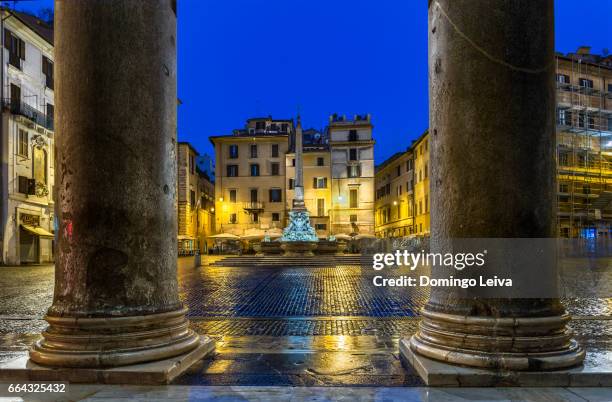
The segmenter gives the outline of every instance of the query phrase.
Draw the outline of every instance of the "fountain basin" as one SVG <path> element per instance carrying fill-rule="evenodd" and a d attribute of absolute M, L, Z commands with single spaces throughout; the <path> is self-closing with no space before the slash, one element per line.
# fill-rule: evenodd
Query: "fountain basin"
<path fill-rule="evenodd" d="M 314 256 L 314 250 L 316 250 L 318 245 L 317 242 L 307 241 L 288 241 L 284 242 L 281 242 L 281 247 L 284 251 L 284 256 Z"/>

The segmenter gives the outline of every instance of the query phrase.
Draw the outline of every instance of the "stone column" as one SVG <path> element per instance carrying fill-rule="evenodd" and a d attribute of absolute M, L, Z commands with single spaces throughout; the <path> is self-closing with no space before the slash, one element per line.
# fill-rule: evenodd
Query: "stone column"
<path fill-rule="evenodd" d="M 553 0 L 429 0 L 429 45 L 431 184 L 431 251 L 448 250 L 455 238 L 554 238 L 555 164 L 554 160 L 555 122 Z M 458 288 L 432 288 L 430 298 L 423 311 L 423 318 L 418 333 L 402 345 L 418 355 L 454 364 L 508 370 L 543 370 L 567 367 L 580 363 L 584 357 L 584 350 L 573 340 L 566 326 L 569 317 L 557 298 L 507 299 L 481 298 L 471 291 Z M 554 279 L 556 272 L 549 272 L 549 277 Z M 482 275 L 476 271 L 464 275 Z"/>
<path fill-rule="evenodd" d="M 31 361 L 44 365 L 66 367 L 109 367 L 159 360 L 183 354 L 199 347 L 200 339 L 188 326 L 186 311 L 178 297 L 177 274 L 177 226 L 175 205 L 176 159 L 176 2 L 168 0 L 55 0 L 56 116 L 57 147 L 55 196 L 58 221 L 56 271 L 53 303 L 45 317 L 50 326 L 30 352 Z"/>

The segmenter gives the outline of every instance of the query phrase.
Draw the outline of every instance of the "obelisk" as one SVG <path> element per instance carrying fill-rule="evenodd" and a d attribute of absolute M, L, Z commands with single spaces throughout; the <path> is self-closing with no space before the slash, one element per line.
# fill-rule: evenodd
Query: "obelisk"
<path fill-rule="evenodd" d="M 303 137 L 300 117 L 298 114 L 295 137 L 295 170 L 294 197 L 292 206 L 292 210 L 305 210 L 304 197 L 303 174 Z"/>
<path fill-rule="evenodd" d="M 287 226 L 284 230 L 281 239 L 282 247 L 285 251 L 285 255 L 312 255 L 312 251 L 316 248 L 316 243 L 318 239 L 316 232 L 310 223 L 309 213 L 305 205 L 304 198 L 303 169 L 303 142 L 301 122 L 300 116 L 298 114 L 295 136 L 295 163 L 294 186 L 294 198 L 292 202 L 292 207 L 289 213 L 289 221 Z"/>

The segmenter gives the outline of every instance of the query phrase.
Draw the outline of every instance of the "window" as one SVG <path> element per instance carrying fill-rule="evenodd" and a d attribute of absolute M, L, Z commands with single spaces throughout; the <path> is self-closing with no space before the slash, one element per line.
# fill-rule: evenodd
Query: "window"
<path fill-rule="evenodd" d="M 279 148 L 278 144 L 273 144 L 272 147 L 271 152 L 271 156 L 274 157 L 278 157 L 279 155 Z"/>
<path fill-rule="evenodd" d="M 349 131 L 349 141 L 357 141 L 358 139 L 358 135 L 357 130 L 356 130 L 353 129 Z"/>
<path fill-rule="evenodd" d="M 269 190 L 269 201 L 272 202 L 281 202 L 282 200 L 282 194 L 281 189 L 277 188 L 274 188 Z"/>
<path fill-rule="evenodd" d="M 591 194 L 591 189 L 590 185 L 586 184 L 584 185 L 583 186 L 583 194 Z"/>
<path fill-rule="evenodd" d="M 349 207 L 352 208 L 357 208 L 358 206 L 358 190 L 356 189 L 350 189 L 349 194 Z"/>
<path fill-rule="evenodd" d="M 569 166 L 569 157 L 568 153 L 564 152 L 559 154 L 559 165 L 562 166 Z"/>
<path fill-rule="evenodd" d="M 294 157 L 291 161 L 291 166 L 295 167 L 295 159 Z"/>
<path fill-rule="evenodd" d="M 190 204 L 192 208 L 195 207 L 196 201 L 196 196 L 195 191 L 191 190 L 190 193 Z"/>
<path fill-rule="evenodd" d="M 279 222 L 280 220 L 280 214 L 278 213 L 272 213 L 272 221 L 275 222 Z"/>
<path fill-rule="evenodd" d="M 259 164 L 251 164 L 250 167 L 250 175 L 253 176 L 259 176 L 260 174 L 259 168 Z"/>
<path fill-rule="evenodd" d="M 190 172 L 192 175 L 195 174 L 195 162 L 194 157 L 193 155 L 189 155 L 189 168 Z"/>
<path fill-rule="evenodd" d="M 52 89 L 54 88 L 53 75 L 53 62 L 45 56 L 42 56 L 42 72 L 45 77 L 45 83 L 47 88 Z"/>
<path fill-rule="evenodd" d="M 250 192 L 250 201 L 254 203 L 258 201 L 258 189 L 251 189 Z"/>
<path fill-rule="evenodd" d="M 19 176 L 18 179 L 18 192 L 23 194 L 30 195 L 34 195 L 35 193 L 35 181 L 34 179 L 30 179 L 24 176 Z"/>
<path fill-rule="evenodd" d="M 428 195 L 425 195 L 425 203 L 424 201 L 425 207 L 425 213 L 427 213 L 429 209 L 429 202 Z"/>
<path fill-rule="evenodd" d="M 317 199 L 317 216 L 325 216 L 325 199 L 321 198 Z"/>
<path fill-rule="evenodd" d="M 315 229 L 319 231 L 322 231 L 327 230 L 327 225 L 324 223 L 319 223 L 315 224 Z"/>
<path fill-rule="evenodd" d="M 324 166 L 324 158 L 322 157 L 318 157 L 317 160 L 317 166 Z"/>
<path fill-rule="evenodd" d="M 229 199 L 231 203 L 236 203 L 237 195 L 237 190 L 235 189 L 230 189 L 229 192 Z"/>
<path fill-rule="evenodd" d="M 15 84 L 11 84 L 10 86 L 11 100 L 11 107 L 13 112 L 19 112 L 21 107 L 21 88 Z"/>
<path fill-rule="evenodd" d="M 424 178 L 427 179 L 428 177 L 428 165 L 429 164 L 425 163 L 424 168 Z"/>
<path fill-rule="evenodd" d="M 569 84 L 570 82 L 570 78 L 568 75 L 562 74 L 557 74 L 556 77 L 557 82 L 561 84 Z"/>
<path fill-rule="evenodd" d="M 25 59 L 26 55 L 25 48 L 25 42 L 19 38 L 15 36 L 12 32 L 5 28 L 4 35 L 4 46 L 8 49 L 9 53 L 9 63 L 15 67 L 21 70 L 21 61 Z"/>
<path fill-rule="evenodd" d="M 229 223 L 232 224 L 236 224 L 237 222 L 237 214 L 235 213 L 231 213 L 229 219 Z"/>
<path fill-rule="evenodd" d="M 419 225 L 419 232 L 422 233 L 423 231 L 423 226 L 421 222 Z"/>
<path fill-rule="evenodd" d="M 47 102 L 46 107 L 46 114 L 47 124 L 47 128 L 53 130 L 54 109 L 54 105 Z"/>
<path fill-rule="evenodd" d="M 356 161 L 357 159 L 357 149 L 355 148 L 351 148 L 349 151 L 349 160 L 352 161 Z"/>
<path fill-rule="evenodd" d="M 21 156 L 28 157 L 29 153 L 28 152 L 28 132 L 24 130 L 20 129 L 19 128 L 18 135 L 18 154 Z"/>
<path fill-rule="evenodd" d="M 428 140 L 426 139 L 424 143 L 424 148 L 426 153 L 428 150 Z"/>
<path fill-rule="evenodd" d="M 352 223 L 356 223 L 357 221 L 357 216 L 356 214 L 352 214 L 351 216 L 350 214 L 350 222 Z"/>
<path fill-rule="evenodd" d="M 327 178 L 325 177 L 314 177 L 313 180 L 313 188 L 318 189 L 327 188 Z"/>
<path fill-rule="evenodd" d="M 568 125 L 567 123 L 567 119 L 566 110 L 562 109 L 558 109 L 557 114 L 557 124 L 560 125 Z"/>
<path fill-rule="evenodd" d="M 257 149 L 257 145 L 255 144 L 251 144 L 250 147 L 250 158 L 257 158 L 257 153 L 258 155 Z"/>
<path fill-rule="evenodd" d="M 398 165 L 396 168 L 396 176 L 400 176 L 401 174 L 401 165 Z"/>
<path fill-rule="evenodd" d="M 580 77 L 579 82 L 580 87 L 592 89 L 593 87 L 593 80 L 588 79 L 584 78 L 581 78 Z"/>
<path fill-rule="evenodd" d="M 271 175 L 276 176 L 280 175 L 279 174 L 279 170 L 280 166 L 278 162 L 277 164 L 276 162 L 271 164 Z"/>
<path fill-rule="evenodd" d="M 230 177 L 237 177 L 238 175 L 238 165 L 227 165 L 227 176 Z"/>
<path fill-rule="evenodd" d="M 349 165 L 348 167 L 347 165 L 348 171 L 348 177 L 351 178 L 356 178 L 361 176 L 361 172 L 360 165 Z"/>
<path fill-rule="evenodd" d="M 409 171 L 413 169 L 413 161 L 414 160 L 411 159 L 407 160 L 406 165 L 406 170 Z"/>
<path fill-rule="evenodd" d="M 419 214 L 420 216 L 423 212 L 423 204 L 421 199 L 419 202 Z"/>
<path fill-rule="evenodd" d="M 256 212 L 255 212 L 251 215 L 252 219 L 252 223 L 253 221 L 254 223 L 259 222 L 259 214 Z"/>
<path fill-rule="evenodd" d="M 423 181 L 422 180 L 422 170 L 419 170 L 418 181 L 419 182 Z"/>
<path fill-rule="evenodd" d="M 399 196 L 400 195 L 402 195 L 402 185 L 398 185 L 400 186 L 397 186 L 396 194 Z"/>
<path fill-rule="evenodd" d="M 238 158 L 238 145 L 230 145 L 229 148 L 229 157 L 230 159 L 234 159 Z"/>
<path fill-rule="evenodd" d="M 564 183 L 561 183 L 559 186 L 559 192 L 564 193 L 568 193 L 569 191 L 569 185 Z"/>
<path fill-rule="evenodd" d="M 291 189 L 289 190 L 294 189 L 294 179 L 292 178 L 290 178 L 288 184 L 288 188 Z"/>

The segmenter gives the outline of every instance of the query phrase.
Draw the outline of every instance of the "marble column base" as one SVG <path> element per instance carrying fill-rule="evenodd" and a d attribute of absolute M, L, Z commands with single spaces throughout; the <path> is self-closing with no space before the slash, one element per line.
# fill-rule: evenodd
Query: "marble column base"
<path fill-rule="evenodd" d="M 579 365 L 584 360 L 585 351 L 572 337 L 572 333 L 567 327 L 570 318 L 567 314 L 556 316 L 516 318 L 508 317 L 464 316 L 430 311 L 426 309 L 422 310 L 423 319 L 416 334 L 408 341 L 412 351 L 428 358 L 452 364 L 489 369 L 523 371 L 536 371 L 555 370 Z"/>
<path fill-rule="evenodd" d="M 189 323 L 185 316 L 187 309 L 183 308 L 177 310 L 163 313 L 134 316 L 104 317 L 66 317 L 48 316 L 44 318 L 49 324 L 48 329 L 42 333 L 43 338 L 34 344 L 30 352 L 31 361 L 44 366 L 55 367 L 105 368 L 129 365 L 161 360 L 185 354 L 198 347 L 200 343 L 198 334 L 189 328 Z"/>
<path fill-rule="evenodd" d="M 524 387 L 607 387 L 612 386 L 612 367 L 608 364 L 603 364 L 592 366 L 580 366 L 572 368 L 557 370 L 535 371 L 494 370 L 479 368 L 466 367 L 430 359 L 415 352 L 412 348 L 410 338 L 400 339 L 400 357 L 404 365 L 412 367 L 418 374 L 426 385 L 442 387 L 511 387 L 515 386 Z"/>
<path fill-rule="evenodd" d="M 32 382 L 39 381 L 100 384 L 131 384 L 148 385 L 167 384 L 186 371 L 193 365 L 214 351 L 214 341 L 207 337 L 199 337 L 196 347 L 187 353 L 169 358 L 152 362 L 108 368 L 81 368 L 65 367 L 53 368 L 36 364 L 25 356 L 0 364 L 0 382 Z"/>

